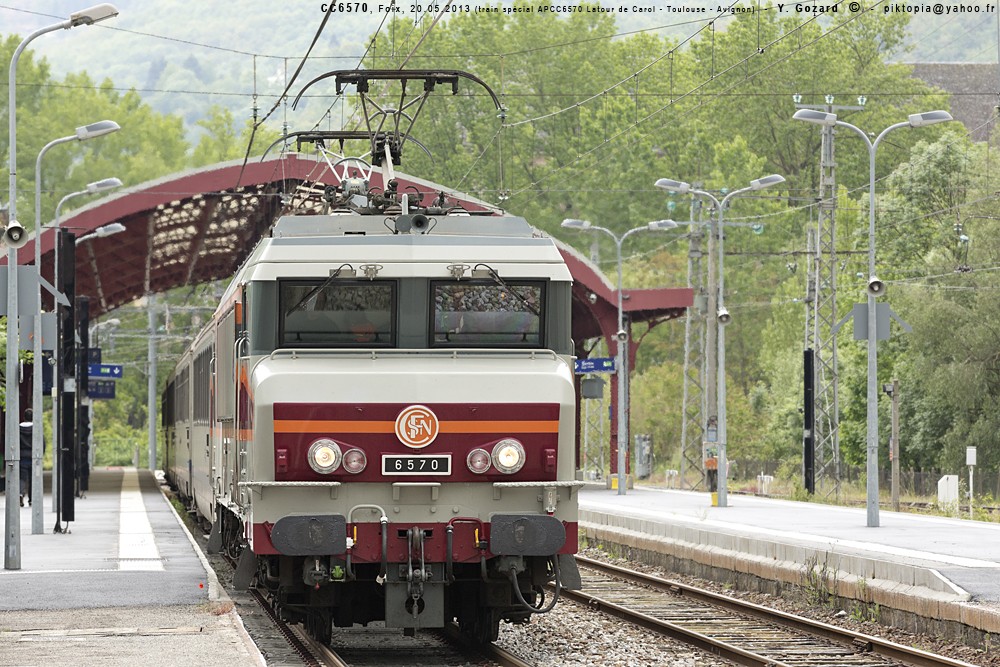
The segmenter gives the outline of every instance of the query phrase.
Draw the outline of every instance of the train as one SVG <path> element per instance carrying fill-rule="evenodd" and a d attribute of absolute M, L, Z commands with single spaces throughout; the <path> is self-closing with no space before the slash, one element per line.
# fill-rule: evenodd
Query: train
<path fill-rule="evenodd" d="M 561 591 L 581 588 L 574 557 L 579 537 L 575 454 L 577 414 L 571 331 L 572 277 L 554 241 L 520 217 L 487 207 L 477 211 L 413 181 L 401 187 L 387 153 L 385 188 L 371 188 L 367 180 L 345 176 L 339 185 L 326 187 L 322 211 L 281 215 L 236 272 L 215 312 L 178 361 L 165 384 L 161 405 L 167 480 L 210 528 L 208 550 L 227 553 L 235 564 L 234 587 L 256 589 L 268 598 L 284 620 L 302 623 L 313 638 L 329 643 L 334 628 L 380 623 L 408 634 L 456 622 L 463 633 L 483 644 L 497 639 L 501 622 L 522 623 L 553 608 Z"/>

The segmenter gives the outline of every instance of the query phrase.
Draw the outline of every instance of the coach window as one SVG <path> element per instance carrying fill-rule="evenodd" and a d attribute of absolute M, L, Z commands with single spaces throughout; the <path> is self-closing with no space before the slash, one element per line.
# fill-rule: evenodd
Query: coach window
<path fill-rule="evenodd" d="M 431 285 L 434 308 L 431 337 L 432 347 L 499 347 L 542 348 L 544 339 L 542 330 L 545 286 L 542 282 L 509 282 L 503 285 L 472 282 L 433 281 Z"/>
<path fill-rule="evenodd" d="M 395 345 L 395 320 L 396 283 L 386 281 L 308 281 L 297 280 L 280 282 L 279 311 L 282 315 L 279 333 L 279 344 L 284 347 L 391 347 Z"/>

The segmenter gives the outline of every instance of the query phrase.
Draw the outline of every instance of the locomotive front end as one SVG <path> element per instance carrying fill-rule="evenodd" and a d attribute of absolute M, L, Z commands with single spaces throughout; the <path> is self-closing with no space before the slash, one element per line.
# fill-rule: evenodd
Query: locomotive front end
<path fill-rule="evenodd" d="M 573 555 L 577 547 L 577 505 L 575 473 L 575 395 L 569 326 L 571 277 L 556 247 L 517 218 L 442 220 L 433 234 L 337 235 L 306 239 L 291 220 L 275 238 L 245 287 L 249 354 L 234 361 L 246 381 L 237 418 L 240 424 L 233 500 L 248 547 L 241 568 L 275 596 L 286 616 L 303 620 L 316 637 L 328 637 L 330 627 L 377 621 L 411 632 L 457 619 L 464 631 L 483 642 L 496 639 L 500 621 L 521 622 L 552 607 L 559 589 L 580 587 Z M 303 250 L 318 261 L 299 262 L 293 271 L 281 258 Z M 344 230 L 364 220 L 343 220 Z M 544 592 L 546 583 L 555 584 L 555 595 Z"/>

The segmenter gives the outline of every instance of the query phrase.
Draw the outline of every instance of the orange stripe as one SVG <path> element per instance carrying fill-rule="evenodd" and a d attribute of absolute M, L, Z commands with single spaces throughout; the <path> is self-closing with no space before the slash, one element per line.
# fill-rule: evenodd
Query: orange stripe
<path fill-rule="evenodd" d="M 439 433 L 491 433 L 506 432 L 529 433 L 558 433 L 558 421 L 545 421 L 538 420 L 534 421 L 444 421 L 440 423 Z"/>
<path fill-rule="evenodd" d="M 367 421 L 357 420 L 353 421 L 337 420 L 274 420 L 274 433 L 307 433 L 328 432 L 351 433 L 394 433 L 394 423 L 386 421 Z"/>
<path fill-rule="evenodd" d="M 274 433 L 309 433 L 332 432 L 344 433 L 389 434 L 394 433 L 394 422 L 382 421 L 306 420 L 274 420 Z M 537 420 L 533 421 L 441 421 L 439 427 L 439 433 L 462 434 L 474 434 L 507 432 L 526 433 L 558 433 L 558 421 Z"/>

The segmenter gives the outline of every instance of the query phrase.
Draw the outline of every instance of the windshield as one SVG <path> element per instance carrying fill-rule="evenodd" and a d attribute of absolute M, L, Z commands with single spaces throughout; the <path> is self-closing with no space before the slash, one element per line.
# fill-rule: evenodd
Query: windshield
<path fill-rule="evenodd" d="M 280 286 L 279 313 L 283 314 L 280 333 L 280 345 L 287 347 L 385 347 L 394 345 L 394 320 L 395 282 L 352 281 L 283 281 Z"/>
<path fill-rule="evenodd" d="M 543 285 L 539 283 L 479 284 L 464 282 L 434 282 L 433 287 L 434 310 L 432 340 L 434 346 L 497 347 L 542 347 L 541 319 L 543 292 Z"/>

